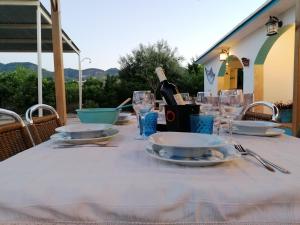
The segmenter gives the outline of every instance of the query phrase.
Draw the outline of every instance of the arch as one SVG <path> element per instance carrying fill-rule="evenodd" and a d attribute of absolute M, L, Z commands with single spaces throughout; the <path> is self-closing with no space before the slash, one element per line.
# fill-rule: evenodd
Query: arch
<path fill-rule="evenodd" d="M 288 24 L 278 30 L 278 34 L 273 36 L 268 37 L 263 44 L 258 53 L 254 62 L 254 91 L 255 101 L 258 101 L 263 100 L 264 92 L 264 64 L 267 57 L 271 49 L 275 43 L 284 33 L 290 29 L 294 28 L 295 30 L 295 25 L 293 24 Z"/>
<path fill-rule="evenodd" d="M 243 65 L 240 59 L 235 55 L 229 55 L 226 61 L 222 62 L 218 74 L 218 90 L 230 89 L 234 89 L 238 88 L 243 89 Z"/>
<path fill-rule="evenodd" d="M 223 61 L 220 68 L 218 73 L 218 77 L 223 77 L 225 75 L 226 71 L 226 64 L 231 62 L 236 59 L 238 59 L 241 63 L 241 61 L 238 57 L 234 55 L 229 55 L 231 56 L 228 56 L 227 60 Z"/>
<path fill-rule="evenodd" d="M 279 38 L 283 34 L 288 30 L 294 26 L 295 25 L 290 24 L 283 27 L 278 30 L 278 34 L 277 35 L 269 36 L 264 43 L 260 49 L 256 57 L 254 64 L 257 65 L 263 65 L 265 61 L 270 50 L 274 44 Z"/>

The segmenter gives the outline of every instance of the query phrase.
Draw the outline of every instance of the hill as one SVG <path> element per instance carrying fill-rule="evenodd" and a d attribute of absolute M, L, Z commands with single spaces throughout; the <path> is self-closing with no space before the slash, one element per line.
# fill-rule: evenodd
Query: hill
<path fill-rule="evenodd" d="M 83 70 L 83 78 L 86 79 L 89 77 L 95 77 L 99 79 L 107 75 L 113 76 L 117 76 L 119 71 L 117 68 L 111 68 L 107 70 L 104 70 L 96 68 L 89 68 Z M 17 67 L 22 67 L 37 71 L 37 65 L 33 63 L 27 62 L 14 62 L 12 63 L 4 64 L 0 63 L 0 73 L 3 72 L 8 72 L 16 70 Z M 65 75 L 65 79 L 74 80 L 78 80 L 78 73 L 79 73 L 77 69 L 67 68 L 65 70 L 64 68 Z M 52 77 L 54 73 L 54 72 L 43 69 L 43 76 L 46 77 Z"/>

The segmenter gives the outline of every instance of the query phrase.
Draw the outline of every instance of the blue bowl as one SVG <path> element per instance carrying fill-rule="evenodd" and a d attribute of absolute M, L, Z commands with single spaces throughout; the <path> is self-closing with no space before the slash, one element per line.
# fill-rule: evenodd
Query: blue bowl
<path fill-rule="evenodd" d="M 79 118 L 82 123 L 100 123 L 113 124 L 118 120 L 119 112 L 120 114 L 120 109 L 112 108 L 88 108 L 84 109 L 77 109 L 76 111 Z"/>

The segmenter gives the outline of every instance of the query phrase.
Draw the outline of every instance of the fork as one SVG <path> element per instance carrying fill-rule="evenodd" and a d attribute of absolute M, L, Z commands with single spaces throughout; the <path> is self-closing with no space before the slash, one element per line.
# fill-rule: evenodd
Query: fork
<path fill-rule="evenodd" d="M 85 147 L 119 147 L 115 145 L 108 145 L 108 142 L 94 142 L 96 143 L 82 144 L 62 144 L 55 147 L 53 148 L 70 148 Z"/>
<path fill-rule="evenodd" d="M 284 168 L 283 168 L 276 164 L 260 156 L 256 153 L 250 150 L 251 149 L 246 149 L 246 151 L 240 144 L 241 148 L 242 148 L 245 150 L 243 151 L 251 152 L 251 153 L 256 155 L 260 157 L 262 161 L 263 160 L 266 163 L 270 165 L 279 171 L 286 174 L 290 174 L 291 172 L 288 170 Z"/>
<path fill-rule="evenodd" d="M 242 154 L 240 155 L 249 155 L 257 159 L 264 167 L 270 171 L 275 172 L 274 168 L 272 167 L 263 160 L 260 156 L 255 153 L 254 152 L 245 150 L 240 144 L 237 144 L 233 146 Z"/>

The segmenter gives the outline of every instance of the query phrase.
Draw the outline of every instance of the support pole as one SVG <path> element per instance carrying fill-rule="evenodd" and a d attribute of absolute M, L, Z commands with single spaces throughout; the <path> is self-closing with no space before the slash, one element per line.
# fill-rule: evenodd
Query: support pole
<path fill-rule="evenodd" d="M 82 55 L 78 54 L 78 63 L 79 75 L 78 79 L 79 93 L 79 109 L 82 109 L 82 73 L 81 60 L 81 56 Z"/>
<path fill-rule="evenodd" d="M 294 65 L 294 81 L 293 100 L 293 134 L 295 135 L 299 135 L 300 123 L 300 1 L 296 1 L 295 23 L 296 27 L 295 34 L 295 44 Z"/>
<path fill-rule="evenodd" d="M 52 29 L 53 52 L 54 60 L 55 81 L 56 103 L 56 108 L 59 115 L 62 123 L 65 124 L 67 119 L 66 108 L 65 86 L 64 79 L 63 53 L 62 36 L 61 25 L 60 4 L 60 0 L 51 0 L 51 7 Z"/>
<path fill-rule="evenodd" d="M 37 70 L 38 74 L 38 104 L 42 104 L 43 103 L 42 88 L 42 46 L 41 27 L 41 10 L 39 4 L 37 7 L 36 14 L 37 32 L 37 62 L 38 66 Z M 43 111 L 40 107 L 39 112 L 39 116 L 41 116 L 43 115 Z"/>

